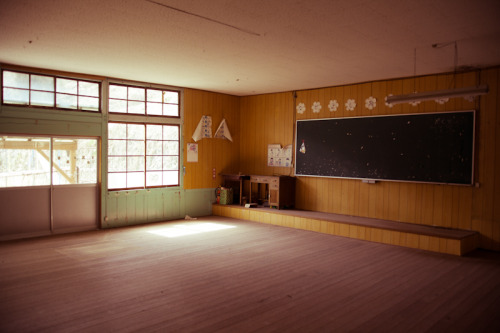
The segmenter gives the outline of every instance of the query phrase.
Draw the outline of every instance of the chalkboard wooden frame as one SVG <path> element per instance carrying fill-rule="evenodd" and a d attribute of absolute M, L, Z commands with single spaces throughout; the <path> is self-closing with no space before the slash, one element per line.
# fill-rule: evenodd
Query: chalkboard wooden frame
<path fill-rule="evenodd" d="M 475 124 L 476 110 L 460 111 L 354 117 L 296 120 L 295 176 L 306 176 L 353 179 L 377 181 L 420 182 L 424 183 L 469 185 L 473 184 L 474 166 Z"/>

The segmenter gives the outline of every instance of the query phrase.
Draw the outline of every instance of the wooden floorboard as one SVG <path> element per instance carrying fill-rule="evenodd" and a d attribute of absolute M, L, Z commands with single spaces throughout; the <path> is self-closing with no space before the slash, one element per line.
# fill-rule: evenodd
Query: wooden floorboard
<path fill-rule="evenodd" d="M 498 313 L 500 306 L 500 253 L 477 251 L 463 257 L 437 253 L 222 217 L 207 217 L 192 221 L 175 221 L 150 225 L 23 240 L 0 242 L 0 332 L 101 332 L 105 331 L 138 332 L 426 332 L 498 332 L 500 328 Z M 214 223 L 233 228 L 172 238 L 157 235 L 175 227 L 185 230 Z"/>

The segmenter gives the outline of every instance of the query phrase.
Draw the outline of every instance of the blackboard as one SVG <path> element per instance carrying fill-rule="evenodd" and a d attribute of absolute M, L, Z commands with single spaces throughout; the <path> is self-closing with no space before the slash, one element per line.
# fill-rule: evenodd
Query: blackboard
<path fill-rule="evenodd" d="M 470 185 L 473 181 L 475 111 L 450 112 L 378 116 L 300 120 L 296 121 L 295 175 L 300 176 L 315 176 L 359 179 L 400 181 Z"/>

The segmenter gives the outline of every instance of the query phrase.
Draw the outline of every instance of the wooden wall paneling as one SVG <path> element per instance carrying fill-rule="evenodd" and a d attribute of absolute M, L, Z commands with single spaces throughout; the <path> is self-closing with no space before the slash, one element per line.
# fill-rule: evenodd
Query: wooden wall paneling
<path fill-rule="evenodd" d="M 421 224 L 432 225 L 434 221 L 433 219 L 434 201 L 434 189 L 435 185 L 429 184 L 423 184 L 422 189 L 422 213 Z"/>
<path fill-rule="evenodd" d="M 441 223 L 444 227 L 451 228 L 453 224 L 452 220 L 453 212 L 453 201 L 454 197 L 453 188 L 457 186 L 444 185 L 442 188 L 443 193 L 442 194 L 442 208 L 441 221 L 435 223 Z M 436 213 L 435 216 L 436 218 Z"/>
<path fill-rule="evenodd" d="M 494 166 L 494 192 L 492 198 L 494 205 L 493 218 L 491 222 L 493 224 L 492 233 L 492 248 L 500 252 L 500 205 L 498 204 L 500 201 L 500 116 L 496 115 L 495 122 L 495 150 L 494 157 L 495 155 Z M 496 96 L 494 112 L 498 112 L 500 105 L 500 70 L 496 70 L 496 79 L 490 88 Z"/>
<path fill-rule="evenodd" d="M 461 187 L 459 193 L 459 210 L 458 214 L 459 220 L 459 228 L 466 230 L 478 230 L 473 228 L 473 224 L 472 222 L 474 218 L 472 214 L 473 204 L 473 188 L 469 187 Z"/>
<path fill-rule="evenodd" d="M 419 92 L 439 90 L 438 83 L 439 79 L 435 76 L 425 76 L 418 81 L 422 83 L 420 85 L 422 88 Z M 425 113 L 430 112 L 436 112 L 438 104 L 433 100 L 429 100 L 427 101 L 423 101 L 416 107 L 411 106 L 411 110 L 415 112 Z"/>
<path fill-rule="evenodd" d="M 433 202 L 432 221 L 432 225 L 440 225 L 445 226 L 444 224 L 443 217 L 445 209 L 443 206 L 444 201 L 443 197 L 444 193 L 443 186 L 449 186 L 447 185 L 437 185 L 432 187 L 434 188 L 433 195 Z"/>
<path fill-rule="evenodd" d="M 346 114 L 345 108 L 344 106 L 346 101 L 345 96 L 345 92 L 343 87 L 335 87 L 334 90 L 334 95 L 333 99 L 337 101 L 339 105 L 338 106 L 337 111 L 334 111 L 335 115 L 335 119 L 336 118 L 344 117 Z"/>
<path fill-rule="evenodd" d="M 480 209 L 479 218 L 481 222 L 479 229 L 482 235 L 481 244 L 489 248 L 495 247 L 493 240 L 493 218 L 494 204 L 493 199 L 495 196 L 495 171 L 499 171 L 495 164 L 499 162 L 495 160 L 495 151 L 496 153 L 495 142 L 497 118 L 498 80 L 499 70 L 485 70 L 482 74 L 482 78 L 488 83 L 490 91 L 484 98 L 481 107 L 480 138 L 481 142 L 479 155 L 480 159 L 480 188 L 478 192 L 481 192 Z"/>
<path fill-rule="evenodd" d="M 329 196 L 330 200 L 329 204 L 329 208 L 328 212 L 340 212 L 341 210 L 342 198 L 342 184 L 340 180 L 338 179 L 330 179 L 329 184 L 329 190 L 330 194 Z"/>

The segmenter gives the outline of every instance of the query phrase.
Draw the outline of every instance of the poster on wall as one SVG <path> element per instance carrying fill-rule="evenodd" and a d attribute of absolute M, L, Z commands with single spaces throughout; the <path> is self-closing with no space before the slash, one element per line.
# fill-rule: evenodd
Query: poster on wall
<path fill-rule="evenodd" d="M 280 144 L 268 144 L 268 161 L 267 165 L 273 167 L 291 167 L 292 149 L 292 145 L 288 145 L 282 148 Z"/>
<path fill-rule="evenodd" d="M 187 143 L 187 162 L 198 162 L 198 144 L 196 143 Z"/>

